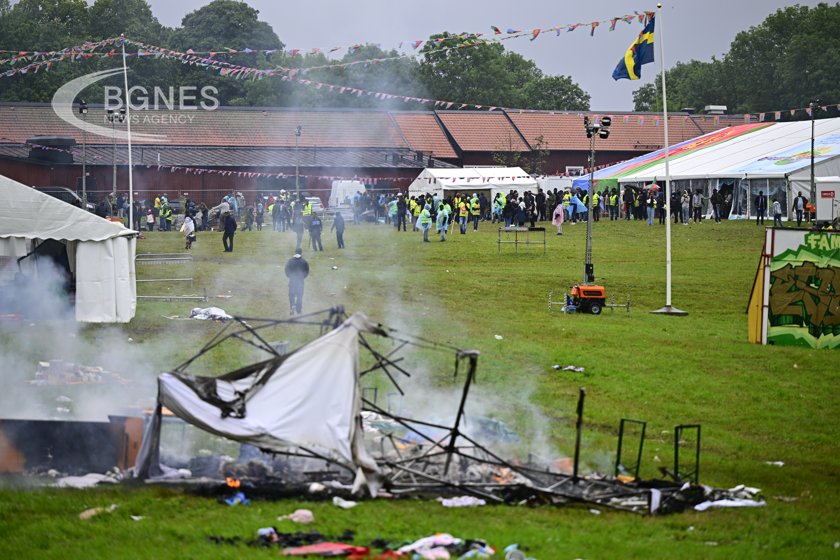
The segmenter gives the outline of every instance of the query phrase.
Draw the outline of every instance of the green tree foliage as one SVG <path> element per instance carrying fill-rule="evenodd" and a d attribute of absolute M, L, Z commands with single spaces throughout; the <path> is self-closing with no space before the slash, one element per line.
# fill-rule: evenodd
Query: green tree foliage
<path fill-rule="evenodd" d="M 213 58 L 234 64 L 265 69 L 280 67 L 300 69 L 295 77 L 336 86 L 366 90 L 359 96 L 325 86 L 318 89 L 277 77 L 259 80 L 220 77 L 218 69 L 150 56 L 129 58 L 129 81 L 152 91 L 155 87 L 178 90 L 179 86 L 216 87 L 219 100 L 223 105 L 328 107 L 365 107 L 399 109 L 430 109 L 428 105 L 406 100 L 402 97 L 426 98 L 479 105 L 564 110 L 588 110 L 590 96 L 567 76 L 545 76 L 533 62 L 506 50 L 500 43 L 480 41 L 475 35 L 436 34 L 426 43 L 420 60 L 369 44 L 349 51 L 337 62 L 320 53 L 289 54 L 269 24 L 259 19 L 259 11 L 238 0 L 216 0 L 186 15 L 177 29 L 163 27 L 154 15 L 147 0 L 96 0 L 90 5 L 84 0 L 21 0 L 13 5 L 9 0 L 0 0 L 0 49 L 47 51 L 124 35 L 130 39 L 183 52 L 216 52 Z M 49 70 L 0 79 L 0 99 L 15 101 L 49 101 L 59 86 L 80 75 L 121 65 L 121 58 L 96 56 L 53 65 Z M 122 84 L 118 75 L 87 89 L 82 96 L 90 102 L 101 101 L 103 86 Z M 368 91 L 396 95 L 391 99 L 370 95 Z M 247 47 L 259 52 L 243 52 Z"/>
<path fill-rule="evenodd" d="M 538 79 L 527 83 L 524 88 L 524 93 L 528 103 L 527 107 L 531 109 L 558 110 L 588 110 L 590 106 L 590 95 L 586 92 L 568 76 L 543 76 Z"/>
<path fill-rule="evenodd" d="M 461 103 L 508 107 L 588 109 L 589 96 L 567 77 L 546 77 L 533 62 L 518 54 L 506 51 L 499 42 L 485 42 L 476 46 L 470 46 L 483 41 L 473 34 L 457 34 L 443 33 L 431 37 L 422 50 L 423 58 L 419 69 L 420 77 L 433 98 Z"/>
<path fill-rule="evenodd" d="M 197 52 L 225 49 L 242 50 L 246 48 L 257 50 L 281 50 L 285 47 L 268 23 L 259 20 L 259 11 L 242 2 L 234 0 L 216 0 L 188 14 L 182 19 L 181 26 L 172 33 L 171 47 L 184 53 L 191 49 Z M 256 89 L 257 95 L 246 86 L 246 81 L 219 77 L 218 71 L 182 65 L 180 75 L 181 81 L 195 85 L 215 87 L 219 91 L 218 99 L 222 105 L 262 105 L 263 97 L 270 97 L 271 90 Z M 276 64 L 262 53 L 256 52 L 222 56 L 218 59 L 234 64 L 260 68 L 269 68 Z"/>
<path fill-rule="evenodd" d="M 15 50 L 47 51 L 80 44 L 88 38 L 88 7 L 85 0 L 21 0 L 9 8 L 8 2 L 0 12 L 0 49 Z M 90 60 L 80 60 L 70 64 L 59 65 L 49 71 L 32 72 L 12 78 L 0 78 L 0 99 L 14 101 L 48 101 L 59 86 L 81 73 L 80 68 L 91 71 L 96 67 Z"/>
<path fill-rule="evenodd" d="M 666 73 L 669 108 L 695 107 L 700 108 L 709 104 L 725 104 L 731 112 L 759 112 L 806 106 L 814 98 L 830 103 L 840 102 L 840 83 L 837 79 L 837 69 L 840 64 L 840 4 L 830 5 L 822 3 L 812 8 L 797 5 L 781 9 L 770 15 L 759 25 L 738 34 L 721 60 L 712 58 L 711 62 L 692 61 L 678 64 Z M 633 92 L 635 110 L 661 110 L 659 75 L 655 84 L 646 84 Z"/>
<path fill-rule="evenodd" d="M 124 35 L 133 39 L 147 43 L 160 45 L 169 42 L 171 30 L 163 26 L 153 14 L 150 6 L 146 0 L 95 0 L 89 11 L 89 36 L 98 40 Z"/>

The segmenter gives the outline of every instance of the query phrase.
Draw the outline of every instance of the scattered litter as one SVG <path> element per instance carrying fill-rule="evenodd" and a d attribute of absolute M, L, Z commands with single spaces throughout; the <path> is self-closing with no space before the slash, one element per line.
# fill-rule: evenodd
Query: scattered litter
<path fill-rule="evenodd" d="M 602 512 L 599 510 L 592 508 L 591 508 L 588 510 L 591 514 L 596 515 L 601 515 Z"/>
<path fill-rule="evenodd" d="M 116 504 L 112 504 L 106 508 L 102 507 L 91 508 L 84 511 L 79 514 L 79 518 L 82 520 L 87 520 L 92 518 L 100 514 L 106 512 L 111 513 L 116 510 L 118 506 Z"/>
<path fill-rule="evenodd" d="M 89 473 L 83 476 L 69 476 L 60 478 L 56 481 L 55 486 L 61 488 L 74 488 L 79 489 L 92 488 L 101 482 L 114 483 L 118 482 L 118 480 L 111 476 L 97 473 Z"/>
<path fill-rule="evenodd" d="M 338 270 L 338 266 L 332 266 L 332 270 Z"/>
<path fill-rule="evenodd" d="M 317 482 L 314 482 L 310 484 L 308 489 L 309 493 L 318 493 L 322 492 L 326 489 L 325 485 Z"/>
<path fill-rule="evenodd" d="M 785 463 L 782 461 L 765 461 L 765 464 L 772 466 L 783 467 Z"/>
<path fill-rule="evenodd" d="M 335 496 L 332 500 L 333 504 L 343 509 L 350 509 L 358 505 L 358 502 L 345 500 L 341 497 Z"/>
<path fill-rule="evenodd" d="M 689 526 L 687 529 L 688 532 L 693 532 L 695 530 L 694 526 Z"/>
<path fill-rule="evenodd" d="M 565 371 L 585 372 L 585 368 L 572 365 L 568 365 L 566 366 L 561 368 Z M 554 368 L 557 369 L 559 368 Z"/>
<path fill-rule="evenodd" d="M 507 547 L 503 551 L 505 555 L 504 558 L 506 560 L 527 560 L 525 554 L 520 550 L 518 544 L 512 544 Z"/>
<path fill-rule="evenodd" d="M 486 501 L 482 499 L 471 496 L 459 496 L 461 497 L 449 498 L 438 498 L 438 501 L 445 507 L 469 507 L 482 506 L 486 505 Z"/>
<path fill-rule="evenodd" d="M 351 554 L 366 555 L 370 550 L 365 547 L 361 547 L 342 543 L 330 542 L 324 542 L 315 544 L 283 549 L 282 554 L 285 556 L 308 556 L 315 555 L 328 557 L 339 556 L 346 556 Z"/>
<path fill-rule="evenodd" d="M 278 521 L 287 520 L 302 524 L 308 524 L 314 522 L 314 514 L 310 510 L 304 509 L 299 509 L 290 514 L 276 517 Z"/>
<path fill-rule="evenodd" d="M 130 515 L 130 517 L 133 521 L 138 522 L 144 519 L 144 516 L 134 515 Z"/>
<path fill-rule="evenodd" d="M 836 541 L 835 543 L 834 541 L 833 548 L 836 549 L 840 549 L 840 541 Z"/>
<path fill-rule="evenodd" d="M 245 505 L 250 504 L 250 499 L 247 498 L 243 492 L 237 492 L 230 498 L 223 500 L 230 506 L 235 506 L 240 504 Z"/>
<path fill-rule="evenodd" d="M 498 335 L 494 335 L 496 340 L 503 340 L 503 337 L 502 336 L 497 334 Z"/>
<path fill-rule="evenodd" d="M 767 502 L 747 499 L 723 499 L 721 500 L 709 501 L 703 502 L 694 506 L 695 511 L 704 511 L 712 507 L 758 507 L 765 506 Z"/>
<path fill-rule="evenodd" d="M 482 540 L 463 540 L 446 533 L 442 533 L 420 539 L 409 545 L 405 545 L 397 550 L 397 554 L 404 555 L 413 552 L 414 558 L 427 559 L 450 559 L 453 553 L 456 558 L 489 558 L 495 554 L 495 550 Z"/>
<path fill-rule="evenodd" d="M 190 313 L 190 318 L 201 320 L 217 320 L 215 321 L 230 320 L 234 318 L 222 309 L 217 307 L 209 307 L 207 308 L 193 308 Z"/>
<path fill-rule="evenodd" d="M 59 359 L 53 359 L 48 361 L 39 361 L 38 366 L 33 379 L 26 381 L 30 384 L 39 386 L 48 385 L 68 385 L 114 383 L 125 384 L 132 383 L 129 379 L 124 378 L 118 374 L 110 372 L 99 366 L 87 366 Z M 56 399 L 56 402 L 68 404 L 73 402 L 70 398 L 65 396 L 61 396 Z"/>
<path fill-rule="evenodd" d="M 795 502 L 799 500 L 800 499 L 796 497 L 782 496 L 774 496 L 774 499 L 784 502 L 788 503 Z"/>

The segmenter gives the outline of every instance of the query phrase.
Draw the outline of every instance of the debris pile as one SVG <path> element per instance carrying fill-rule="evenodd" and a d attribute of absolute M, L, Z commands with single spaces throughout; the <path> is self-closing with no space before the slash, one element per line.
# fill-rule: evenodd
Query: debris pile
<path fill-rule="evenodd" d="M 107 371 L 99 366 L 86 366 L 59 359 L 55 359 L 47 361 L 40 361 L 33 379 L 26 382 L 33 385 L 63 385 L 112 383 L 123 384 L 130 384 L 131 380 L 127 379 L 116 373 Z"/>

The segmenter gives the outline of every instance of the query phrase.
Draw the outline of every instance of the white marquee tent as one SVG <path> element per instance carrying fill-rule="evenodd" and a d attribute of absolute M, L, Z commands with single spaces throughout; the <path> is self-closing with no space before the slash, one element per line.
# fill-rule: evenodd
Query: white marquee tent
<path fill-rule="evenodd" d="M 783 207 L 790 211 L 793 198 L 800 192 L 810 199 L 811 121 L 790 122 L 745 124 L 718 130 L 671 147 L 669 164 L 672 189 L 693 191 L 701 189 L 707 198 L 715 188 L 730 199 L 727 215 L 731 218 L 742 218 L 754 215 L 753 202 L 760 192 L 778 198 Z M 628 185 L 641 186 L 655 181 L 664 184 L 665 176 L 664 150 L 659 150 L 595 172 L 596 188 Z M 816 177 L 840 175 L 840 118 L 814 120 L 814 173 Z M 588 177 L 575 179 L 575 186 L 587 187 Z"/>
<path fill-rule="evenodd" d="M 128 322 L 134 317 L 136 309 L 135 259 L 136 245 L 136 232 L 102 218 L 0 175 L 0 258 L 15 259 L 27 255 L 46 240 L 55 240 L 65 245 L 71 273 L 75 276 L 75 320 L 82 322 Z"/>
<path fill-rule="evenodd" d="M 409 196 L 416 196 L 427 193 L 440 196 L 444 196 L 458 192 L 469 193 L 483 191 L 489 191 L 489 198 L 495 197 L 497 192 L 507 193 L 513 189 L 521 193 L 528 191 L 537 194 L 537 181 L 519 167 L 476 167 L 474 168 L 430 168 L 424 169 L 416 179 L 409 185 L 408 192 Z"/>

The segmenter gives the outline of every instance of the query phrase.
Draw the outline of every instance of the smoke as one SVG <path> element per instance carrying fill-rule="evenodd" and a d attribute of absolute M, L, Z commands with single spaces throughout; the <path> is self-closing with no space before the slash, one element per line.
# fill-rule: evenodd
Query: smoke
<path fill-rule="evenodd" d="M 83 325 L 75 321 L 75 311 L 66 268 L 47 258 L 43 258 L 18 270 L 16 265 L 4 268 L 0 277 L 0 308 L 5 315 L 0 330 L 0 358 L 7 390 L 0 393 L 0 407 L 4 418 L 43 420 L 47 419 L 107 421 L 109 414 L 118 414 L 128 407 L 155 400 L 154 368 L 151 360 L 146 359 L 142 350 L 118 329 L 108 326 Z"/>

